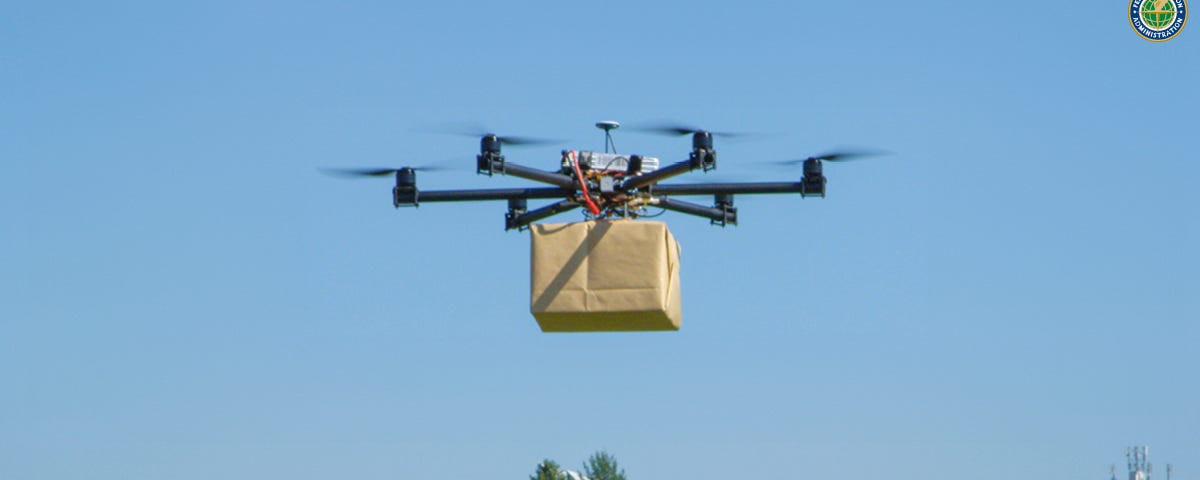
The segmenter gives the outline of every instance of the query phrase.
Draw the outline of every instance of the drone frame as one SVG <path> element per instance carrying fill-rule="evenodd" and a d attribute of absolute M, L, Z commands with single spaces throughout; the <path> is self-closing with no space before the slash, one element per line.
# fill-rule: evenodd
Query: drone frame
<path fill-rule="evenodd" d="M 477 175 L 501 174 L 546 183 L 552 187 L 421 191 L 416 185 L 416 169 L 407 167 L 396 170 L 393 203 L 395 207 L 414 206 L 430 202 L 489 201 L 508 200 L 508 211 L 505 216 L 505 230 L 527 229 L 530 224 L 552 216 L 586 206 L 595 218 L 617 216 L 643 216 L 631 211 L 631 203 L 639 210 L 645 206 L 656 206 L 663 209 L 709 219 L 712 225 L 737 225 L 737 209 L 733 203 L 734 195 L 799 193 L 803 197 L 814 195 L 824 197 L 826 182 L 820 156 L 803 159 L 803 178 L 796 182 L 728 182 L 685 184 L 662 184 L 658 182 L 698 170 L 707 172 L 716 168 L 716 152 L 713 147 L 713 133 L 701 129 L 692 133 L 692 149 L 688 159 L 648 172 L 641 172 L 641 156 L 630 154 L 627 170 L 611 181 L 598 181 L 583 174 L 576 160 L 572 166 L 568 160 L 576 153 L 563 150 L 563 167 L 558 171 L 544 171 L 508 162 L 501 152 L 502 138 L 492 133 L 484 134 L 480 141 L 480 152 L 477 156 Z M 672 197 L 713 195 L 714 205 L 706 206 L 677 199 Z M 560 201 L 529 211 L 527 205 L 530 199 L 558 199 Z M 606 152 L 611 142 L 610 130 L 619 126 L 614 122 L 601 122 L 596 125 L 606 132 Z M 597 204 L 605 205 L 601 212 Z"/>

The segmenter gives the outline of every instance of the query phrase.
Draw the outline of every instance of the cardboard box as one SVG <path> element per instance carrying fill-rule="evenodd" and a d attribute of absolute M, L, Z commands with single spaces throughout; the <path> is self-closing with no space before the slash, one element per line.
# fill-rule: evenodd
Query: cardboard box
<path fill-rule="evenodd" d="M 679 245 L 662 222 L 614 220 L 556 224 L 540 224 L 531 226 L 531 312 L 544 332 L 646 331 L 659 330 L 678 330 L 681 325 L 681 305 L 679 271 Z"/>

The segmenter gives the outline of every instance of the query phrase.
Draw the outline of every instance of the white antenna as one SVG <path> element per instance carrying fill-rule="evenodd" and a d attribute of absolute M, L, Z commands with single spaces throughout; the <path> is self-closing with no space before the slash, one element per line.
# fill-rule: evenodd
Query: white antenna
<path fill-rule="evenodd" d="M 620 127 L 619 122 L 606 120 L 607 121 L 601 121 L 596 123 L 595 126 L 605 131 L 605 153 L 609 153 L 609 148 L 611 145 L 612 153 L 616 153 L 616 148 L 611 135 L 611 131 Z"/>

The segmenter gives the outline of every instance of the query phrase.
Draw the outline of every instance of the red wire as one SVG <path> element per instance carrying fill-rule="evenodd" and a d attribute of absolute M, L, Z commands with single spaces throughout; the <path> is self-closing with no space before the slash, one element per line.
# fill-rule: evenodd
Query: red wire
<path fill-rule="evenodd" d="M 576 152 L 572 149 L 569 153 L 571 158 L 575 173 L 580 183 L 584 198 L 589 211 L 594 215 L 599 215 L 600 211 L 597 205 L 593 201 L 590 196 L 587 185 L 587 182 L 582 173 Z"/>

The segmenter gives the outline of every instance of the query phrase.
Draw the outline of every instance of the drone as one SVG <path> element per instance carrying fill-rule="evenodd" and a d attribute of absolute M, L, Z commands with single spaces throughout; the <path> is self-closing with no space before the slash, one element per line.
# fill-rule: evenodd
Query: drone
<path fill-rule="evenodd" d="M 508 175 L 552 185 L 540 188 L 511 188 L 422 191 L 417 186 L 417 171 L 437 169 L 428 167 L 375 168 L 365 169 L 333 169 L 328 172 L 354 176 L 394 176 L 393 207 L 418 207 L 421 203 L 507 200 L 508 209 L 505 215 L 505 230 L 525 230 L 533 223 L 558 214 L 583 208 L 588 219 L 631 218 L 649 218 L 670 211 L 706 218 L 715 226 L 737 225 L 738 212 L 734 204 L 734 195 L 799 193 L 802 197 L 825 196 L 827 179 L 823 174 L 823 162 L 847 160 L 877 153 L 864 151 L 830 152 L 801 159 L 776 162 L 787 165 L 802 165 L 803 177 L 797 182 L 735 182 L 664 184 L 659 182 L 690 172 L 699 171 L 706 173 L 717 168 L 717 153 L 714 147 L 714 137 L 732 137 L 739 134 L 708 131 L 683 125 L 660 125 L 642 128 L 644 132 L 680 136 L 691 135 L 691 149 L 687 159 L 664 166 L 657 157 L 617 153 L 611 132 L 621 127 L 617 121 L 602 121 L 595 124 L 605 135 L 605 152 L 562 150 L 558 170 L 545 171 L 508 162 L 502 152 L 502 146 L 519 146 L 553 142 L 523 137 L 502 136 L 492 133 L 482 133 L 479 153 L 476 157 L 476 174 L 481 175 Z M 713 206 L 708 206 L 681 200 L 676 197 L 713 195 Z M 559 200 L 532 210 L 528 210 L 528 200 Z"/>

